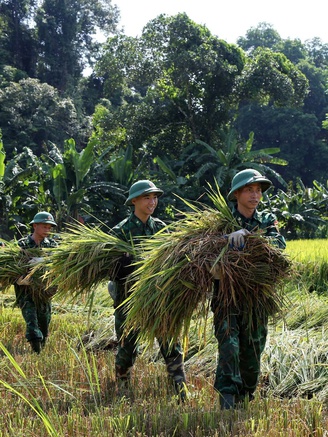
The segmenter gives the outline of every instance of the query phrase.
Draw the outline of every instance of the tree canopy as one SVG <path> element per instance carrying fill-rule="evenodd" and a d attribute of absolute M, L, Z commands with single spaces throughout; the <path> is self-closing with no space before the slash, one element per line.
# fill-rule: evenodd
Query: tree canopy
<path fill-rule="evenodd" d="M 82 216 L 92 222 L 96 216 L 108 224 L 115 224 L 127 211 L 123 205 L 126 192 L 133 180 L 149 178 L 164 188 L 166 195 L 160 203 L 159 212 L 169 219 L 174 219 L 174 206 L 180 207 L 179 196 L 195 199 L 205 199 L 206 185 L 218 183 L 225 194 L 233 174 L 245 167 L 257 168 L 272 178 L 283 197 L 283 191 L 297 180 L 309 188 L 316 179 L 315 187 L 325 186 L 328 149 L 327 115 L 328 111 L 327 74 L 328 46 L 315 37 L 304 43 L 299 40 L 283 39 L 269 23 L 261 23 L 250 30 L 233 45 L 212 34 L 206 26 L 198 24 L 183 13 L 172 16 L 162 14 L 147 23 L 140 37 L 132 38 L 118 30 L 119 10 L 110 0 L 99 0 L 90 3 L 85 0 L 0 0 L 0 127 L 2 134 L 3 167 L 2 194 L 7 209 L 3 218 L 9 229 L 39 207 L 56 209 L 63 221 Z M 107 41 L 102 44 L 96 37 L 100 28 Z M 12 173 L 22 175 L 28 169 L 25 179 L 7 177 Z M 320 214 L 324 211 L 321 203 Z"/>

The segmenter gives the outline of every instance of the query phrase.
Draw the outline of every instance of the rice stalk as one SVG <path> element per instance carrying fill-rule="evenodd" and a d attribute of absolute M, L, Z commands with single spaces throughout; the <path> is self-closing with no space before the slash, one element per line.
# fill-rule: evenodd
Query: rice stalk
<path fill-rule="evenodd" d="M 243 251 L 229 249 L 226 235 L 240 227 L 235 220 L 220 193 L 210 189 L 209 195 L 216 209 L 203 205 L 201 207 L 187 203 L 191 208 L 192 212 L 184 213 L 185 217 L 169 226 L 169 232 L 160 232 L 151 238 L 141 242 L 143 250 L 143 260 L 138 263 L 138 267 L 131 277 L 131 293 L 125 302 L 127 306 L 127 314 L 126 331 L 136 329 L 140 331 L 140 340 L 153 342 L 155 338 L 177 340 L 181 334 L 186 335 L 193 314 L 203 312 L 207 301 L 212 298 L 213 273 L 214 268 L 220 279 L 218 301 L 219 306 L 228 313 L 231 305 L 246 314 L 247 318 L 254 312 L 260 315 L 274 315 L 284 306 L 284 298 L 279 287 L 285 278 L 289 275 L 291 264 L 287 256 L 259 235 L 255 234 L 246 237 L 246 245 Z"/>
<path fill-rule="evenodd" d="M 296 240 L 288 241 L 286 250 L 294 261 L 295 269 L 298 275 L 295 279 L 298 283 L 300 276 L 302 279 L 302 285 L 307 288 L 309 292 L 316 292 L 325 296 L 328 284 L 328 263 L 327 258 L 328 248 L 327 239 L 315 239 L 313 240 Z"/>
<path fill-rule="evenodd" d="M 91 227 L 77 223 L 69 226 L 66 232 L 61 234 L 61 244 L 56 248 L 52 250 L 51 260 L 48 265 L 46 276 L 49 286 L 56 287 L 58 295 L 62 297 L 68 297 L 73 299 L 85 295 L 92 299 L 95 288 L 103 282 L 108 280 L 114 277 L 118 259 L 125 253 L 134 254 L 135 252 L 132 244 L 126 242 L 117 237 L 116 235 L 104 232 L 98 227 L 91 228 Z"/>
<path fill-rule="evenodd" d="M 267 380 L 267 388 L 270 393 L 276 396 L 294 396 L 311 397 L 315 394 L 320 399 L 324 400 L 327 396 L 328 369 L 327 354 L 327 338 L 325 330 L 320 333 L 315 330 L 305 331 L 301 329 L 294 330 L 283 330 L 280 335 L 272 336 L 265 349 L 262 362 L 262 371 Z"/>
<path fill-rule="evenodd" d="M 27 273 L 28 267 L 28 258 L 25 251 L 21 251 L 21 249 L 15 244 L 10 242 L 0 249 L 0 284 L 2 292 L 7 292 L 9 288 L 13 285 L 20 276 Z"/>
<path fill-rule="evenodd" d="M 6 242 L 5 246 L 0 249 L 0 283 L 1 291 L 5 293 L 9 288 L 15 284 L 20 277 L 26 277 L 30 279 L 29 291 L 36 302 L 42 300 L 51 298 L 54 293 L 54 289 L 47 289 L 47 283 L 42 279 L 45 272 L 41 264 L 41 263 L 32 267 L 29 263 L 32 258 L 42 258 L 47 257 L 49 253 L 46 248 L 20 248 L 17 244 L 17 242 Z"/>
<path fill-rule="evenodd" d="M 290 293 L 289 298 L 291 305 L 290 304 L 285 317 L 285 323 L 290 330 L 301 329 L 314 329 L 321 331 L 328 323 L 328 301 L 327 297 L 316 293 L 308 293 L 307 291 L 299 292 L 298 290 L 294 293 Z M 301 278 L 301 283 L 303 279 Z"/>

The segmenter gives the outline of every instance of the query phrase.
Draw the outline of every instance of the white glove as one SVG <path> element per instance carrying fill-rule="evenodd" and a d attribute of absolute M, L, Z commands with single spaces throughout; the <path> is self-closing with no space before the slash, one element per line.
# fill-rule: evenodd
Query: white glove
<path fill-rule="evenodd" d="M 244 236 L 251 234 L 250 233 L 248 230 L 244 229 L 240 229 L 240 230 L 233 232 L 230 234 L 228 234 L 228 238 L 229 246 L 236 249 L 240 249 L 244 248 L 245 242 Z"/>
<path fill-rule="evenodd" d="M 42 262 L 44 259 L 44 257 L 33 257 L 29 260 L 28 264 L 33 266 L 34 265 L 35 265 Z"/>
<path fill-rule="evenodd" d="M 19 277 L 16 282 L 19 285 L 23 285 L 27 286 L 31 284 L 31 280 L 30 278 L 23 275 Z"/>

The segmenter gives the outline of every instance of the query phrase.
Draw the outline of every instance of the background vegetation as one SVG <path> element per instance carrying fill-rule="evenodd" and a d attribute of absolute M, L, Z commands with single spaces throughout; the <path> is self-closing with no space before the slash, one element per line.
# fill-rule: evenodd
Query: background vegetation
<path fill-rule="evenodd" d="M 149 178 L 166 190 L 157 213 L 167 221 L 174 219 L 173 207 L 183 207 L 174 194 L 194 200 L 201 197 L 208 182 L 212 185 L 214 177 L 225 195 L 234 174 L 245 167 L 253 167 L 264 172 L 274 181 L 276 188 L 269 193 L 268 207 L 276 209 L 284 234 L 291 238 L 325 237 L 327 233 L 324 220 L 327 215 L 327 182 L 328 44 L 315 37 L 307 41 L 282 39 L 269 23 L 260 23 L 232 44 L 215 36 L 204 26 L 193 22 L 185 13 L 174 16 L 160 15 L 149 21 L 138 38 L 127 37 L 119 28 L 119 11 L 112 1 L 98 0 L 91 3 L 84 0 L 0 0 L 0 128 L 2 135 L 0 158 L 1 233 L 6 240 L 26 231 L 24 227 L 38 210 L 47 209 L 54 213 L 61 229 L 72 217 L 92 223 L 99 219 L 111 227 L 128 213 L 123 205 L 125 194 L 132 182 L 139 178 Z M 102 44 L 95 37 L 100 28 L 107 39 Z"/>

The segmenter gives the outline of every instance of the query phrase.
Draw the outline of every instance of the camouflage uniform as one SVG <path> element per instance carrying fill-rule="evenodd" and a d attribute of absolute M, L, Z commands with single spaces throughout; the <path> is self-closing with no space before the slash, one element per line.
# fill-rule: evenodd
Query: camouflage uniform
<path fill-rule="evenodd" d="M 40 342 L 43 346 L 48 335 L 48 329 L 51 318 L 51 303 L 48 298 L 36 303 L 33 299 L 30 292 L 30 287 L 26 285 L 21 285 L 15 284 L 16 304 L 18 305 L 22 312 L 23 317 L 26 323 L 26 340 L 32 343 L 35 342 Z M 44 248 L 58 247 L 55 240 L 50 238 L 45 238 L 38 246 L 29 234 L 28 236 L 23 238 L 18 241 L 18 245 L 23 249 Z"/>
<path fill-rule="evenodd" d="M 137 331 L 132 332 L 127 336 L 122 339 L 123 329 L 123 325 L 126 319 L 125 310 L 124 306 L 117 308 L 126 298 L 126 282 L 116 277 L 117 287 L 117 294 L 114 300 L 115 316 L 115 328 L 119 343 L 118 351 L 116 357 L 116 374 L 119 379 L 128 379 L 130 370 L 133 365 L 138 354 Z M 129 242 L 132 240 L 137 243 L 140 237 L 149 236 L 153 235 L 166 226 L 165 223 L 158 219 L 150 216 L 145 224 L 133 213 L 113 228 L 113 230 L 118 237 Z M 159 339 L 160 349 L 165 361 L 168 373 L 177 388 L 182 387 L 185 382 L 185 377 L 183 360 L 183 356 L 180 344 L 175 344 L 171 347 Z"/>
<path fill-rule="evenodd" d="M 246 323 L 247 317 L 244 317 L 243 313 L 232 307 L 228 317 L 217 306 L 216 301 L 216 297 L 218 290 L 218 281 L 214 282 L 214 293 L 212 303 L 212 310 L 214 314 L 214 321 L 215 335 L 218 341 L 219 347 L 219 359 L 216 372 L 214 387 L 218 392 L 234 395 L 241 400 L 247 395 L 251 399 L 258 383 L 260 372 L 260 359 L 266 343 L 268 318 L 264 316 L 261 318 L 254 314 L 251 323 Z M 286 245 L 284 237 L 278 231 L 276 217 L 270 213 L 255 211 L 251 218 L 246 218 L 242 215 L 234 208 L 232 213 L 241 227 L 253 232 L 260 229 L 264 231 L 263 235 L 271 240 L 273 244 L 283 249 Z"/>

